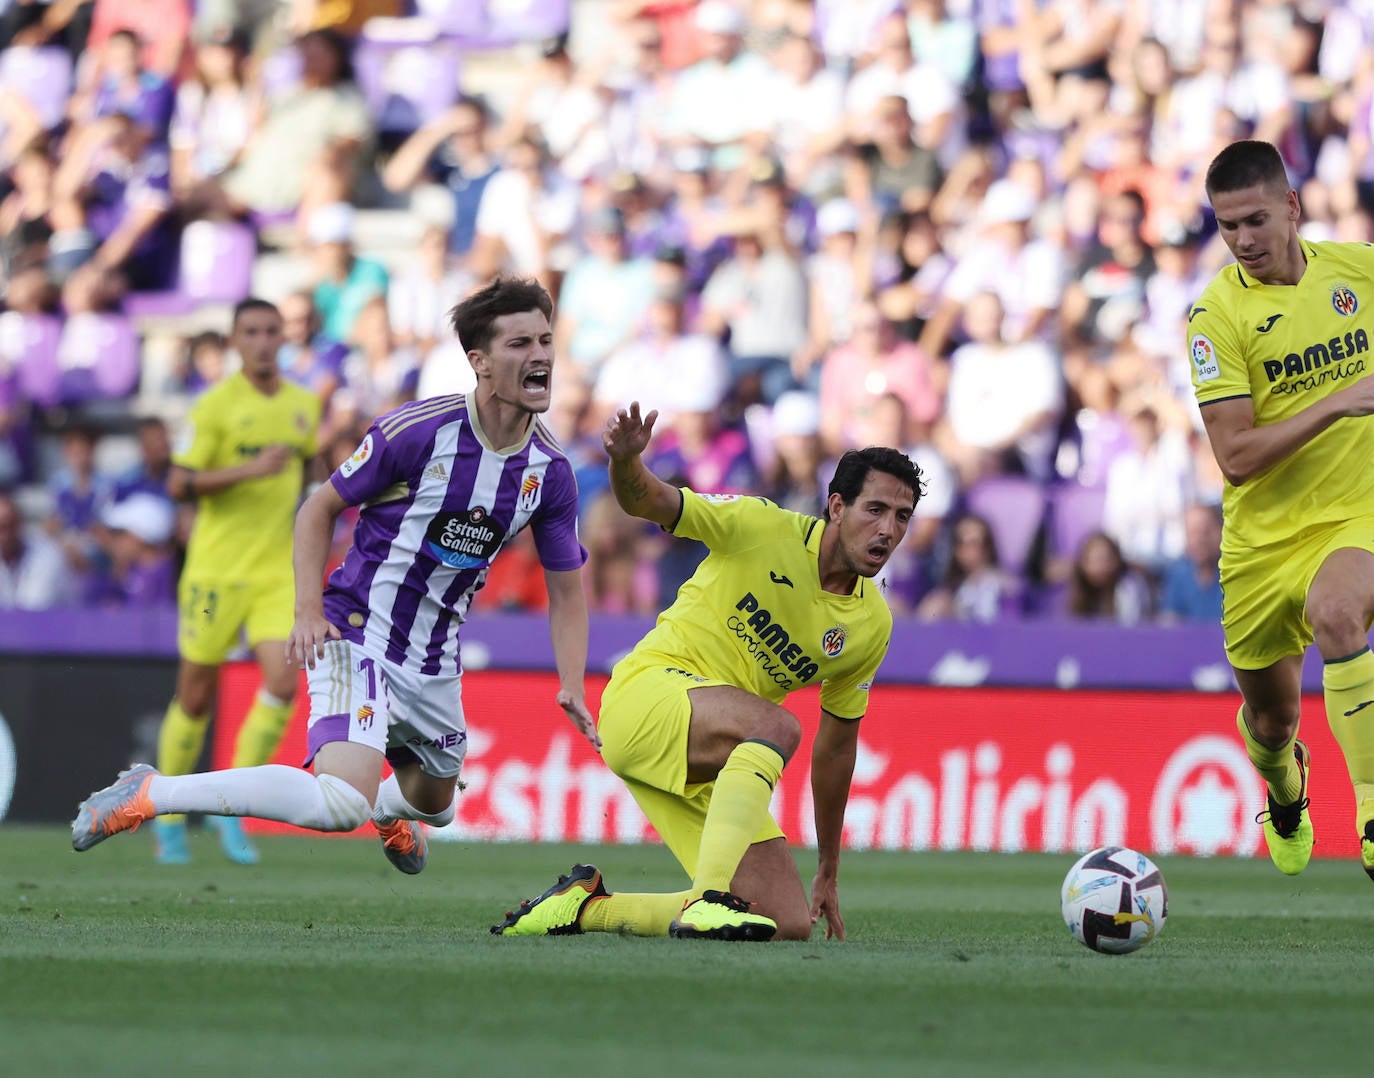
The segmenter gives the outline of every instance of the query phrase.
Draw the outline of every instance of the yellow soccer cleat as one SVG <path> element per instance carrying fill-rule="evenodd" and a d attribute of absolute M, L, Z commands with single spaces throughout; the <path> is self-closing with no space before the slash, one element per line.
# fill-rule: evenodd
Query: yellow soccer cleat
<path fill-rule="evenodd" d="M 1357 828 L 1360 834 L 1361 842 L 1361 859 L 1365 872 L 1374 880 L 1374 799 L 1367 799 L 1359 802 L 1357 809 Z"/>
<path fill-rule="evenodd" d="M 772 919 L 751 912 L 749 903 L 728 892 L 707 890 L 697 899 L 688 902 L 669 928 L 669 934 L 672 938 L 759 942 L 770 940 L 777 930 L 777 925 Z"/>
<path fill-rule="evenodd" d="M 560 876 L 556 883 L 537 898 L 522 901 L 516 911 L 508 912 L 502 922 L 491 927 L 492 934 L 510 936 L 568 935 L 581 934 L 580 916 L 592 899 L 609 896 L 600 873 L 594 866 L 577 864 L 568 875 Z"/>
<path fill-rule="evenodd" d="M 137 764 L 119 774 L 114 783 L 94 793 L 79 805 L 76 817 L 72 824 L 72 845 L 77 852 L 84 851 L 113 835 L 126 830 L 135 830 L 146 820 L 153 818 L 157 814 L 146 792 L 153 777 L 159 774 L 151 765 Z"/>
<path fill-rule="evenodd" d="M 1256 815 L 1256 822 L 1261 823 L 1271 859 L 1280 871 L 1291 876 L 1299 875 L 1309 862 L 1314 844 L 1314 833 L 1308 810 L 1309 802 L 1307 795 L 1310 764 L 1310 754 L 1304 742 L 1295 739 L 1293 750 L 1302 778 L 1301 790 L 1298 799 L 1287 805 L 1278 805 L 1270 795 L 1267 810 Z"/>
<path fill-rule="evenodd" d="M 383 851 L 390 862 L 401 872 L 412 875 L 420 873 L 427 863 L 427 838 L 419 821 L 399 819 L 388 825 L 374 824 L 383 842 Z"/>

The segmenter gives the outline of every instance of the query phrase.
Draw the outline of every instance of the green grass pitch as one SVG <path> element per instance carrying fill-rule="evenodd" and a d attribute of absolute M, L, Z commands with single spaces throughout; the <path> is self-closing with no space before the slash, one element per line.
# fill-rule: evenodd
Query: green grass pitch
<path fill-rule="evenodd" d="M 48 1078 L 107 1075 L 459 1075 L 724 1076 L 895 1075 L 1327 1075 L 1368 1073 L 1371 1048 L 1365 1024 L 1374 1010 L 1374 889 L 1355 862 L 1318 861 L 1292 881 L 1262 861 L 1159 859 L 1170 887 L 1170 920 L 1162 936 L 1132 957 L 1096 956 L 1073 941 L 1059 922 L 1058 888 L 1072 855 L 853 853 L 844 859 L 840 889 L 850 941 L 739 945 L 599 936 L 522 940 L 493 938 L 487 927 L 520 898 L 540 891 L 577 859 L 599 864 L 613 889 L 666 889 L 681 886 L 679 871 L 663 848 L 433 844 L 426 873 L 413 879 L 394 872 L 373 842 L 281 837 L 262 839 L 263 864 L 243 869 L 223 862 L 209 835 L 193 831 L 193 866 L 156 868 L 147 835 L 124 836 L 77 856 L 63 828 L 0 827 L 0 1073 Z M 797 851 L 808 881 L 812 853 Z"/>

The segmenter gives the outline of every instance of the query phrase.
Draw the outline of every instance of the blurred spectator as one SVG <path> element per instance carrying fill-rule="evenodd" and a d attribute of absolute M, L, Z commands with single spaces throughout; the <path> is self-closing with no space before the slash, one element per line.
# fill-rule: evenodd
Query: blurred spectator
<path fill-rule="evenodd" d="M 13 159 L 12 148 L 28 143 L 39 131 L 56 132 L 66 119 L 74 72 L 72 58 L 68 51 L 51 43 L 45 16 L 49 6 L 38 3 L 14 3 L 0 17 L 0 25 L 8 24 L 14 35 L 6 42 L 0 42 L 0 97 L 7 102 L 0 115 L 12 129 L 4 133 L 11 150 L 3 156 L 6 161 Z"/>
<path fill-rule="evenodd" d="M 91 59 L 99 55 L 112 37 L 122 32 L 131 33 L 138 47 L 138 66 L 153 74 L 169 80 L 182 73 L 193 8 L 192 0 L 95 0 L 89 33 L 85 42 L 86 58 Z"/>
<path fill-rule="evenodd" d="M 386 297 L 389 277 L 384 266 L 376 260 L 356 255 L 353 243 L 355 211 L 348 202 L 334 202 L 316 208 L 306 220 L 306 232 L 311 248 L 311 264 L 315 283 L 313 296 L 323 335 L 335 341 L 351 342 L 355 321 L 364 305 L 379 296 Z"/>
<path fill-rule="evenodd" d="M 480 100 L 469 98 L 458 102 L 444 113 L 412 134 L 387 161 L 380 178 L 388 190 L 400 193 L 411 191 L 423 178 L 441 184 L 450 192 L 453 202 L 453 220 L 448 235 L 448 251 L 455 255 L 466 255 L 475 242 L 479 207 L 488 182 L 499 169 L 498 159 L 488 148 L 488 112 Z"/>
<path fill-rule="evenodd" d="M 674 156 L 663 222 L 663 243 L 683 250 L 688 285 L 695 292 L 701 290 L 717 266 L 729 256 L 731 249 L 729 240 L 721 234 L 725 212 L 723 202 L 712 189 L 709 156 L 700 148 L 680 149 Z"/>
<path fill-rule="evenodd" d="M 702 58 L 675 76 L 667 134 L 671 141 L 685 144 L 694 142 L 713 148 L 736 152 L 745 136 L 767 128 L 768 119 L 765 107 L 769 83 L 769 68 L 763 59 L 744 48 L 745 18 L 740 8 L 725 0 L 701 0 L 694 12 L 694 25 L 698 32 Z"/>
<path fill-rule="evenodd" d="M 722 339 L 728 331 L 732 374 L 738 403 L 745 404 L 760 400 L 772 404 L 783 391 L 798 387 L 792 373 L 792 360 L 805 343 L 807 319 L 807 285 L 799 262 L 779 245 L 766 249 L 758 233 L 746 233 L 735 237 L 732 255 L 713 272 L 702 294 L 701 330 Z"/>
<path fill-rule="evenodd" d="M 414 348 L 421 357 L 427 355 L 438 342 L 450 340 L 452 333 L 448 318 L 449 312 L 476 284 L 475 278 L 464 267 L 449 258 L 448 232 L 442 225 L 429 224 L 422 233 L 414 259 L 406 262 L 398 275 L 391 278 L 387 286 L 386 297 L 392 331 L 399 345 Z"/>
<path fill-rule="evenodd" d="M 832 188 L 836 177 L 836 166 L 827 163 L 841 148 L 845 140 L 844 80 L 837 71 L 825 67 L 819 49 L 806 35 L 788 32 L 771 53 L 771 85 L 764 99 L 770 113 L 766 119 L 769 135 L 792 185 L 808 194 Z"/>
<path fill-rule="evenodd" d="M 905 98 L 895 95 L 881 97 L 873 107 L 873 120 L 864 137 L 853 143 L 845 173 L 845 186 L 848 197 L 872 216 L 899 210 L 914 212 L 926 210 L 940 186 L 941 168 L 932 150 L 917 143 Z"/>
<path fill-rule="evenodd" d="M 604 171 L 611 157 L 611 147 L 605 123 L 609 99 L 585 73 L 579 77 L 564 38 L 554 38 L 543 45 L 540 62 L 529 67 L 506 113 L 500 137 L 500 143 L 509 144 L 522 137 L 533 137 L 559 162 L 561 172 L 572 180 L 582 180 L 598 169 Z"/>
<path fill-rule="evenodd" d="M 888 110 L 894 98 L 904 102 L 912 125 L 905 132 L 912 142 L 951 164 L 964 147 L 963 107 L 957 89 L 937 64 L 918 60 L 913 56 L 907 20 L 902 13 L 893 11 L 877 26 L 872 43 L 871 60 L 852 76 L 846 92 L 845 107 L 850 119 L 851 136 L 861 143 L 877 137 L 878 110 Z M 899 131 L 890 114 L 883 120 Z"/>
<path fill-rule="evenodd" d="M 590 411 L 599 426 L 605 417 L 637 400 L 645 412 L 652 408 L 660 411 L 663 426 L 671 425 L 678 411 L 698 401 L 723 402 L 730 388 L 728 364 L 717 341 L 708 335 L 691 332 L 685 321 L 684 295 L 680 288 L 669 285 L 658 289 L 648 307 L 642 334 L 616 349 L 599 370 L 591 393 L 592 401 Z M 571 422 L 565 419 L 559 426 L 570 430 Z M 568 388 L 564 383 L 558 389 L 560 396 Z M 560 397 L 559 410 L 567 410 Z"/>
<path fill-rule="evenodd" d="M 548 281 L 568 268 L 569 260 L 562 244 L 572 230 L 578 209 L 578 189 L 549 164 L 543 146 L 530 138 L 520 138 L 506 150 L 506 165 L 487 181 L 478 207 L 470 268 L 478 279 L 486 279 L 503 270 Z"/>
<path fill-rule="evenodd" d="M 565 382 L 574 378 L 590 388 L 610 353 L 628 341 L 640 330 L 654 291 L 653 269 L 648 259 L 628 257 L 623 214 L 617 208 L 607 206 L 594 211 L 586 223 L 585 241 L 589 252 L 571 266 L 563 283 L 555 329 L 555 348 L 563 368 L 560 376 Z"/>
<path fill-rule="evenodd" d="M 287 379 L 316 393 L 323 405 L 327 405 L 341 381 L 341 368 L 348 351 L 347 345 L 323 334 L 312 290 L 301 290 L 287 295 L 279 305 L 283 322 L 283 343 L 278 353 L 279 362 Z"/>
<path fill-rule="evenodd" d="M 953 264 L 942 248 L 938 231 L 929 213 L 902 214 L 893 219 L 898 231 L 893 251 L 884 264 L 886 251 L 875 252 L 875 284 L 878 288 L 878 302 L 883 313 L 897 325 L 899 333 L 904 339 L 918 340 L 926 322 L 930 317 Z"/>
<path fill-rule="evenodd" d="M 227 372 L 228 341 L 224 335 L 215 331 L 204 331 L 190 337 L 185 343 L 180 373 L 181 387 L 188 397 L 194 397 L 220 381 Z"/>
<path fill-rule="evenodd" d="M 45 530 L 61 547 L 69 565 L 78 571 L 87 571 L 98 550 L 98 532 L 104 511 L 114 500 L 115 486 L 110 477 L 96 472 L 95 459 L 99 436 L 95 430 L 85 427 L 72 427 L 61 435 L 61 465 L 47 484 L 52 508 L 44 523 Z"/>
<path fill-rule="evenodd" d="M 1075 619 L 1100 619 L 1127 625 L 1137 624 L 1150 615 L 1150 596 L 1148 581 L 1127 564 L 1117 543 L 1106 533 L 1099 531 L 1086 536 L 1074 558 L 1067 586 L 1052 606 L 1060 615 Z"/>
<path fill-rule="evenodd" d="M 959 485 L 954 471 L 930 439 L 931 424 L 910 420 L 902 398 L 890 392 L 880 396 L 868 410 L 857 445 L 886 445 L 901 448 L 921 470 L 922 491 L 903 540 L 879 574 L 879 581 L 884 583 L 889 604 L 896 614 L 909 614 L 935 583 L 946 523 L 957 504 Z"/>
<path fill-rule="evenodd" d="M 155 145 L 152 132 L 127 114 L 118 113 L 88 125 L 61 163 L 54 180 L 56 211 L 68 233 L 84 228 L 90 233 L 90 266 L 104 274 L 116 276 L 134 290 L 155 290 L 170 287 L 174 277 L 177 255 L 177 235 L 171 215 L 172 204 L 168 155 L 165 147 Z"/>
<path fill-rule="evenodd" d="M 0 201 L 0 255 L 6 279 L 12 281 L 16 275 L 35 267 L 47 268 L 50 256 L 50 245 L 55 229 L 54 167 L 44 144 L 38 143 L 27 148 L 20 154 L 11 171 L 12 190 Z M 66 274 L 55 266 L 54 276 L 60 278 Z"/>
<path fill-rule="evenodd" d="M 990 187 L 978 213 L 978 237 L 959 259 L 943 287 L 943 301 L 924 328 L 921 343 L 931 355 L 941 355 L 967 303 L 978 293 L 993 290 L 1000 299 L 1005 321 L 1002 339 L 1011 344 L 1046 338 L 1061 302 L 1064 272 L 1062 251 L 1049 241 L 1030 239 L 1030 222 L 1035 212 L 1035 195 L 1023 185 L 1010 180 L 999 180 Z"/>
<path fill-rule="evenodd" d="M 967 486 L 983 476 L 1013 471 L 1046 481 L 1051 475 L 1063 402 L 1063 386 L 1054 355 L 1047 346 L 1037 341 L 1010 343 L 1002 337 L 1005 322 L 1001 302 L 994 292 L 984 292 L 972 298 L 965 311 L 964 326 L 970 342 L 959 347 L 951 358 L 948 387 L 947 420 L 942 448 Z"/>
<path fill-rule="evenodd" d="M 948 566 L 941 582 L 922 599 L 914 615 L 922 621 L 952 620 L 991 623 L 1019 610 L 1020 584 L 1000 568 L 995 540 L 990 525 L 982 517 L 967 513 L 958 517 L 953 524 Z"/>
<path fill-rule="evenodd" d="M 84 601 L 88 605 L 141 607 L 174 607 L 176 599 L 177 570 L 173 544 L 177 511 L 170 499 L 140 491 L 106 507 L 102 514 L 104 561 L 100 571 L 90 576 Z"/>
<path fill-rule="evenodd" d="M 1129 564 L 1156 573 L 1164 563 L 1184 553 L 1184 516 L 1187 505 L 1192 501 L 1191 463 L 1186 436 L 1175 426 L 1165 427 L 1157 410 L 1148 404 L 1138 404 L 1128 411 L 1132 447 L 1116 456 L 1107 472 L 1103 529 L 1116 541 Z"/>
<path fill-rule="evenodd" d="M 135 427 L 139 456 L 139 461 L 115 480 L 113 496 L 115 502 L 123 501 L 137 494 L 145 494 L 171 501 L 166 485 L 171 466 L 171 443 L 166 422 L 158 416 L 144 416 L 139 419 Z"/>
<path fill-rule="evenodd" d="M 72 573 L 58 545 L 38 531 L 26 527 L 18 505 L 11 494 L 0 490 L 0 609 L 41 610 L 64 605 L 75 598 Z"/>
<path fill-rule="evenodd" d="M 356 319 L 352 341 L 355 347 L 344 360 L 342 368 L 342 384 L 334 393 L 325 422 L 329 431 L 342 428 L 355 429 L 368 423 L 376 417 L 414 398 L 419 372 L 419 356 L 413 349 L 398 345 L 391 331 L 385 298 L 376 296 L 364 304 Z"/>
<path fill-rule="evenodd" d="M 1065 292 L 1060 310 L 1061 322 L 1066 339 L 1095 348 L 1109 346 L 1126 338 L 1144 317 L 1148 282 L 1156 270 L 1154 258 L 1141 233 L 1144 220 L 1144 201 L 1137 191 L 1127 191 L 1105 199 L 1100 216 L 1096 242 L 1079 264 Z"/>
<path fill-rule="evenodd" d="M 265 104 L 257 87 L 249 83 L 246 69 L 249 43 L 244 33 L 223 25 L 198 34 L 194 55 L 194 74 L 178 87 L 170 132 L 172 185 L 178 195 L 191 193 L 201 182 L 219 177 L 239 162 L 247 145 L 262 120 Z"/>
<path fill-rule="evenodd" d="M 859 216 L 854 204 L 846 199 L 832 199 L 819 208 L 816 227 L 820 248 L 806 260 L 805 268 L 809 283 L 808 315 L 809 323 L 807 343 L 794 359 L 793 375 L 802 384 L 812 379 L 812 367 L 833 348 L 848 341 L 852 334 L 851 319 L 855 302 L 868 291 L 868 265 L 872 253 L 858 242 Z"/>
<path fill-rule="evenodd" d="M 1162 574 L 1158 618 L 1165 623 L 1190 622 L 1218 624 L 1222 617 L 1222 593 L 1219 576 L 1222 525 L 1220 512 L 1217 506 L 1194 504 L 1185 512 L 1185 552 L 1166 565 Z"/>
<path fill-rule="evenodd" d="M 819 385 L 822 440 L 827 453 L 836 457 L 848 449 L 862 448 L 861 433 L 869 411 L 883 394 L 894 393 L 904 404 L 908 420 L 927 425 L 934 422 L 941 412 L 944 374 L 916 344 L 898 339 L 891 321 L 885 319 L 874 302 L 866 300 L 855 305 L 851 318 L 853 335 L 847 343 L 834 349 L 822 363 Z"/>
<path fill-rule="evenodd" d="M 821 408 L 815 395 L 801 390 L 793 390 L 782 394 L 772 407 L 768 426 L 773 464 L 762 488 L 766 497 L 786 509 L 813 516 L 823 512 L 827 491 L 820 478 L 824 457 L 820 433 Z"/>
<path fill-rule="evenodd" d="M 405 14 L 406 6 L 401 0 L 290 0 L 290 21 L 292 29 L 298 33 L 322 30 L 331 30 L 350 37 L 357 35 L 368 20 L 374 17 L 395 17 Z"/>
<path fill-rule="evenodd" d="M 301 59 L 300 83 L 270 102 L 262 124 L 251 135 L 237 164 L 217 179 L 200 184 L 189 204 L 192 213 L 214 216 L 242 216 L 246 214 L 296 214 L 308 221 L 314 208 L 350 197 L 358 165 L 370 147 L 372 125 L 364 99 L 353 81 L 347 43 L 334 31 L 316 30 L 305 34 L 295 43 Z"/>
<path fill-rule="evenodd" d="M 131 30 L 121 29 L 114 32 L 103 45 L 94 66 L 95 75 L 89 88 L 73 97 L 69 112 L 74 125 L 78 128 L 102 117 L 126 115 L 158 145 L 166 144 L 175 101 L 175 90 L 168 76 L 146 69 L 141 62 L 139 38 Z"/>

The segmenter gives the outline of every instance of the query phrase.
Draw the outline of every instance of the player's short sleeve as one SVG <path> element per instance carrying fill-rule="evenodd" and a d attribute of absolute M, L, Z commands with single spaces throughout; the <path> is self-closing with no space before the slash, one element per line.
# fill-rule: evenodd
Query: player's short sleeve
<path fill-rule="evenodd" d="M 411 473 L 423 462 L 416 462 L 413 446 L 409 452 L 407 443 L 419 439 L 406 439 L 404 431 L 395 442 L 388 440 L 379 423 L 374 421 L 352 454 L 339 465 L 330 478 L 331 484 L 347 504 L 356 505 L 377 499 L 400 483 L 407 482 Z M 422 447 L 427 457 L 428 442 Z"/>
<path fill-rule="evenodd" d="M 1187 345 L 1192 383 L 1198 403 L 1203 404 L 1230 398 L 1251 396 L 1251 386 L 1241 338 L 1234 319 L 1224 310 L 1215 290 L 1209 289 L 1190 310 L 1187 328 Z"/>
<path fill-rule="evenodd" d="M 566 461 L 557 461 L 544 472 L 546 487 L 540 510 L 531 520 L 531 528 L 540 562 L 544 569 L 552 571 L 568 571 L 579 568 L 587 561 L 588 553 L 580 542 L 578 531 L 579 500 L 575 477 L 571 467 Z"/>
<path fill-rule="evenodd" d="M 223 425 L 216 403 L 222 399 L 221 395 L 211 392 L 201 396 L 191 410 L 177 437 L 173 450 L 172 462 L 177 466 L 193 470 L 203 470 L 209 467 L 216 458 L 223 436 Z"/>
<path fill-rule="evenodd" d="M 821 708 L 842 719 L 859 719 L 866 713 L 872 685 L 890 644 L 892 621 L 891 614 L 884 601 L 882 611 L 877 611 L 862 630 L 856 630 L 855 635 L 861 637 L 850 642 L 864 649 L 864 658 L 841 677 L 823 682 L 820 695 Z"/>
<path fill-rule="evenodd" d="M 673 531 L 675 536 L 701 540 L 709 549 L 724 551 L 743 550 L 776 541 L 788 526 L 784 518 L 792 516 L 771 502 L 759 497 L 730 494 L 698 493 L 684 486 L 682 513 Z"/>

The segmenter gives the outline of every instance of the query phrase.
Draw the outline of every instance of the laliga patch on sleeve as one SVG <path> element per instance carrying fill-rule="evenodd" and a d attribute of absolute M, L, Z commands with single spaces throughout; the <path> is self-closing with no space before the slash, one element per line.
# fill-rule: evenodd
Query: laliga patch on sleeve
<path fill-rule="evenodd" d="M 736 494 L 699 493 L 699 497 L 708 502 L 713 503 L 720 504 L 732 502 L 739 500 L 740 496 Z"/>
<path fill-rule="evenodd" d="M 1214 346 L 1210 340 L 1204 335 L 1197 335 L 1192 338 L 1190 345 L 1191 358 L 1195 371 L 1197 380 L 1202 383 L 1220 378 L 1220 369 Z"/>
<path fill-rule="evenodd" d="M 340 465 L 339 471 L 344 478 L 349 478 L 363 466 L 371 458 L 373 450 L 373 443 L 372 434 L 368 433 L 353 454 Z"/>

